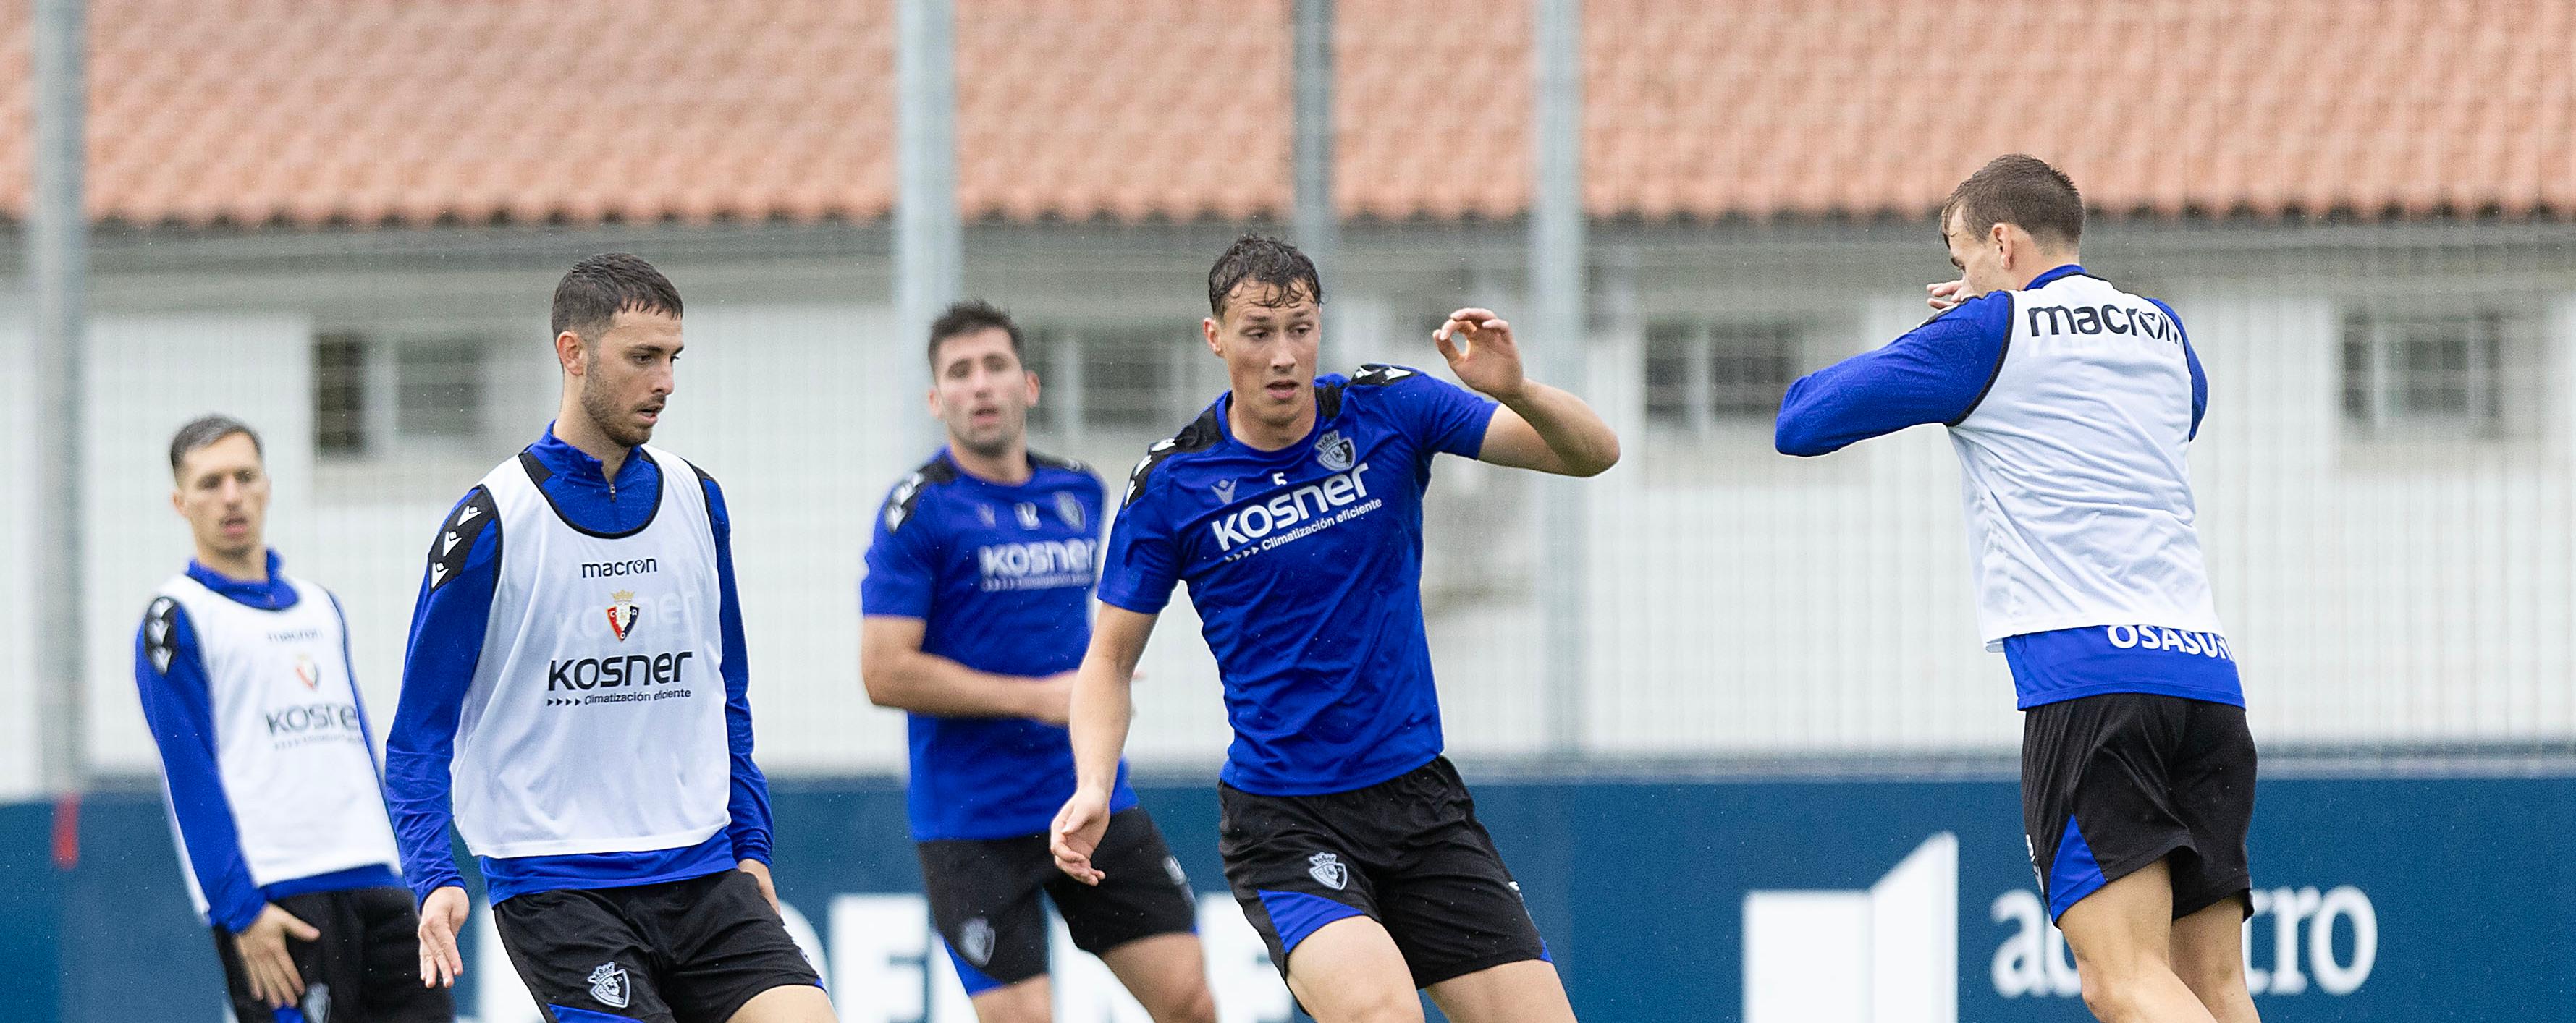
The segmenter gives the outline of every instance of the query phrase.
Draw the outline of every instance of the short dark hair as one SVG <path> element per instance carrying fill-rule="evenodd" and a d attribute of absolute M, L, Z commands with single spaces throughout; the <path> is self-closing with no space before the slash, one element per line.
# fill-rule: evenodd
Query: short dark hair
<path fill-rule="evenodd" d="M 938 355 L 941 344 L 947 340 L 991 329 L 1000 329 L 1006 333 L 1014 356 L 1026 364 L 1023 333 L 1006 311 L 981 299 L 968 299 L 951 304 L 930 326 L 927 354 L 933 373 L 938 372 Z"/>
<path fill-rule="evenodd" d="M 255 454 L 264 459 L 264 449 L 259 436 L 253 428 L 238 419 L 218 414 L 208 414 L 191 421 L 183 426 L 174 434 L 169 447 L 169 460 L 174 479 L 179 472 L 186 455 L 236 434 L 248 437 L 253 445 Z"/>
<path fill-rule="evenodd" d="M 1983 235 L 1999 222 L 2020 226 L 2040 242 L 2072 246 L 2079 241 L 2085 215 L 2081 195 L 2068 175 L 2037 157 L 2016 153 L 1997 157 L 1959 184 L 1941 208 L 1941 228 L 1945 234 L 1953 214 L 1963 214 L 1967 231 L 1972 235 Z"/>
<path fill-rule="evenodd" d="M 580 260 L 563 277 L 553 295 L 551 323 L 555 337 L 569 330 L 588 341 L 604 331 L 619 311 L 663 314 L 676 318 L 682 315 L 682 302 L 673 284 L 648 262 L 630 253 L 607 253 Z"/>
<path fill-rule="evenodd" d="M 1208 294 L 1212 316 L 1223 317 L 1228 296 L 1247 280 L 1263 287 L 1263 291 L 1252 297 L 1253 303 L 1273 308 L 1293 303 L 1301 293 L 1320 306 L 1324 300 L 1319 274 L 1313 262 L 1293 245 L 1272 237 L 1249 233 L 1239 237 L 1213 265 L 1208 276 Z"/>

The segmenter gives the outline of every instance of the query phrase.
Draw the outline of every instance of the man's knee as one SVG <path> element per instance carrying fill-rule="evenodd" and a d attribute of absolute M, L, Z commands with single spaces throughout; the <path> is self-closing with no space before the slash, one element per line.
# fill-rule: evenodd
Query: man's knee
<path fill-rule="evenodd" d="M 1160 1004 L 1146 1006 L 1155 1023 L 1216 1023 L 1217 1017 L 1212 995 L 1203 983 L 1166 995 Z"/>
<path fill-rule="evenodd" d="M 1034 978 L 988 990 L 974 996 L 971 1001 L 978 1023 L 1051 1023 L 1051 990 L 1045 975 Z"/>

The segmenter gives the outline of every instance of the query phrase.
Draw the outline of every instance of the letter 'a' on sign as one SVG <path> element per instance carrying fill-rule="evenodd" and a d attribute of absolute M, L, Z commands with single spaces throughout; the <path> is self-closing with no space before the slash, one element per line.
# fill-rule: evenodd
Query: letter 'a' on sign
<path fill-rule="evenodd" d="M 1930 837 L 1869 889 L 1852 891 L 1753 891 L 1744 902 L 1744 1023 L 1957 1023 L 1957 901 L 1958 845 L 1955 835 L 1945 832 Z"/>

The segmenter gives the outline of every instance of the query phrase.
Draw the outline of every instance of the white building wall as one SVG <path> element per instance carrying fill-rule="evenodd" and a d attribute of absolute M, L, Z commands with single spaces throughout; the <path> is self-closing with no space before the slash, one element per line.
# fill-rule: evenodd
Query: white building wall
<path fill-rule="evenodd" d="M 43 680 L 37 676 L 34 625 L 36 601 L 42 598 L 31 584 L 0 585 L 0 802 L 30 798 L 43 791 L 40 708 Z M 25 311 L 14 305 L 0 305 L 0 479 L 29 480 L 36 468 L 31 352 Z M 34 524 L 34 507 L 41 495 L 23 486 L 0 493 L 0 537 L 27 538 Z M 33 573 L 32 546 L 23 540 L 0 547 L 0 574 L 11 580 L 27 580 Z"/>
<path fill-rule="evenodd" d="M 2209 287 L 2171 292 L 2213 380 L 2210 419 L 2192 455 L 2204 539 L 2261 738 L 2276 744 L 2576 739 L 2576 491 L 2568 466 L 2576 425 L 2554 410 L 2536 438 L 2405 445 L 2353 441 L 2340 420 L 2337 365 L 2342 306 L 2325 298 Z M 1939 429 L 1919 428 L 1812 461 L 1773 454 L 1767 422 L 1691 439 L 1645 427 L 1637 329 L 1613 324 L 1595 339 L 1588 395 L 1622 431 L 1627 460 L 1586 486 L 1592 514 L 1585 750 L 1611 756 L 2003 752 L 2018 738 L 2008 673 L 1975 639 L 1954 457 Z M 166 437 L 189 416 L 219 408 L 261 428 L 276 482 L 271 535 L 293 569 L 334 587 L 348 606 L 360 678 L 381 731 L 390 721 L 423 548 L 440 514 L 485 470 L 536 434 L 552 411 L 556 372 L 540 340 L 494 353 L 490 447 L 376 464 L 314 463 L 308 321 L 281 315 L 100 316 L 88 398 L 90 761 L 100 771 L 149 772 L 155 763 L 130 687 L 131 631 L 150 588 L 187 558 L 186 529 L 167 506 Z M 919 461 L 922 374 L 912 339 L 892 337 L 880 306 L 701 303 L 688 315 L 679 391 L 658 441 L 699 462 L 724 484 L 733 517 L 764 764 L 776 774 L 900 770 L 905 747 L 900 715 L 869 706 L 856 674 L 856 583 L 872 517 L 888 485 Z M 1541 585 L 1528 479 L 1453 458 L 1436 471 L 1428 527 L 1433 639 L 1452 749 L 1469 758 L 1545 753 L 1550 713 L 1533 588 Z M 1198 770 L 1217 763 L 1227 739 L 1220 689 L 1185 594 L 1177 596 L 1145 658 L 1130 749 L 1140 763 Z M 1815 364 L 1881 343 L 1919 321 L 1919 299 L 1893 292 L 1864 302 L 1810 352 Z M 34 789 L 33 685 L 0 682 L 0 796 Z M 2576 396 L 2576 295 L 2549 307 L 2546 407 Z M 1348 355 L 1439 366 L 1396 315 Z M 0 589 L 0 669 L 28 658 L 29 595 Z M 0 471 L 29 464 L 22 440 L 0 446 Z M 0 529 L 26 520 L 22 497 L 0 501 Z M 23 373 L 9 372 L 0 399 L 23 389 Z M 1114 492 L 1127 466 L 1101 465 Z"/>

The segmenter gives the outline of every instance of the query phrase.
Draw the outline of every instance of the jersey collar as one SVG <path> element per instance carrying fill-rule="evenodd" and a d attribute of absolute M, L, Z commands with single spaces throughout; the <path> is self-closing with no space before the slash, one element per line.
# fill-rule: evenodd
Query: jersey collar
<path fill-rule="evenodd" d="M 249 607 L 264 610 L 283 610 L 293 606 L 299 601 L 295 589 L 285 581 L 280 571 L 281 559 L 272 548 L 266 552 L 266 579 L 260 581 L 238 580 L 222 575 L 192 558 L 187 567 L 186 575 L 217 594 Z"/>
<path fill-rule="evenodd" d="M 540 440 L 526 449 L 557 478 L 597 487 L 609 485 L 602 461 L 558 438 L 550 423 Z M 616 485 L 624 489 L 640 484 L 643 465 L 647 460 L 636 456 L 639 449 L 629 449 L 627 457 L 622 461 Z"/>
<path fill-rule="evenodd" d="M 2021 290 L 2033 290 L 2069 276 L 2085 275 L 2086 271 L 2078 264 L 2069 263 L 2052 269 L 2035 278 Z"/>

